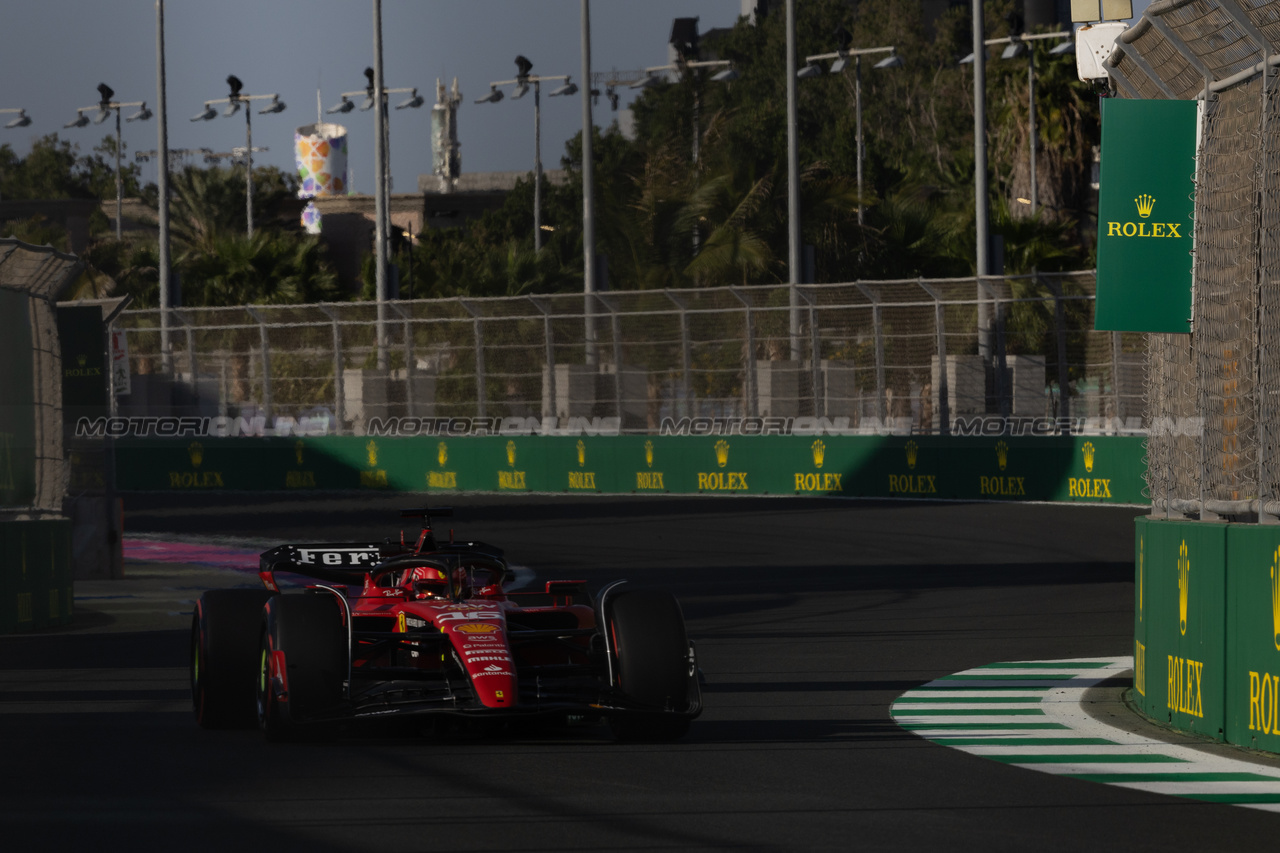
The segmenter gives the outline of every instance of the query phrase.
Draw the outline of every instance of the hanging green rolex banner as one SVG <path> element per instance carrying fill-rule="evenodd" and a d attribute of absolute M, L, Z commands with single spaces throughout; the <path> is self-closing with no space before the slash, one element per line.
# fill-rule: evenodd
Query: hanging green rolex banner
<path fill-rule="evenodd" d="M 1197 101 L 1139 100 L 1108 98 L 1102 100 L 1102 139 L 1099 201 L 1095 330 L 1177 333 L 1190 333 L 1193 250 L 1192 227 L 1196 157 Z"/>

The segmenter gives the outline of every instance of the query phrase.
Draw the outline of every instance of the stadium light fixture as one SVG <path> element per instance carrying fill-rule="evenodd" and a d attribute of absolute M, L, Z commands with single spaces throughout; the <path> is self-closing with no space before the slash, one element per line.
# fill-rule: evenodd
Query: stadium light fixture
<path fill-rule="evenodd" d="M 17 113 L 16 117 L 5 124 L 5 127 L 10 129 L 27 126 L 31 124 L 31 118 L 25 114 L 25 108 L 11 108 L 9 109 L 0 109 L 0 114 Z"/>
<path fill-rule="evenodd" d="M 116 183 L 116 240 L 122 240 L 123 182 L 122 164 L 123 148 L 121 126 L 121 113 L 124 108 L 135 107 L 139 109 L 128 117 L 127 121 L 148 120 L 153 115 L 144 102 L 122 102 L 114 100 L 115 91 L 105 83 L 101 83 L 96 87 L 101 99 L 95 104 L 77 109 L 77 118 L 63 126 L 67 128 L 87 126 L 90 122 L 88 112 L 95 111 L 92 121 L 96 124 L 102 124 L 115 113 Z"/>
<path fill-rule="evenodd" d="M 253 210 L 253 151 L 251 119 L 253 113 L 252 102 L 268 100 L 270 101 L 258 114 L 279 113 L 285 111 L 286 106 L 277 93 L 256 95 L 243 93 L 243 82 L 234 75 L 230 75 L 225 79 L 230 91 L 228 97 L 204 101 L 205 110 L 191 121 L 211 120 L 217 116 L 213 104 L 227 104 L 222 115 L 231 116 L 238 112 L 243 104 L 246 124 L 246 204 L 247 234 L 252 238 L 254 225 Z"/>

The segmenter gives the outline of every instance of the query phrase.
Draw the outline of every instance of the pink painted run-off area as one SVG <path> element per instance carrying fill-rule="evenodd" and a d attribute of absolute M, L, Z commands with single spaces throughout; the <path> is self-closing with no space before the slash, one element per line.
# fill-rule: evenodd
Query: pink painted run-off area
<path fill-rule="evenodd" d="M 258 569 L 260 551 L 218 545 L 124 539 L 123 544 L 123 555 L 126 560 L 200 565 L 256 573 Z"/>

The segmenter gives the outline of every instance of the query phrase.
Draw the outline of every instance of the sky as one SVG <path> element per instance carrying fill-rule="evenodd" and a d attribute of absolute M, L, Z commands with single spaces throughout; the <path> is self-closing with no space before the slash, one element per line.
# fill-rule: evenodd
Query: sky
<path fill-rule="evenodd" d="M 278 94 L 288 107 L 283 113 L 253 116 L 253 145 L 271 149 L 255 155 L 255 165 L 271 165 L 293 172 L 293 131 L 317 119 L 317 89 L 324 109 L 339 103 L 341 92 L 364 89 L 363 69 L 373 63 L 373 14 L 370 0 L 165 0 L 165 38 L 169 147 L 227 151 L 246 142 L 243 114 L 192 123 L 205 100 L 227 97 L 226 76 L 239 76 L 247 94 Z M 382 0 L 385 86 L 418 88 L 427 101 L 423 108 L 390 111 L 393 192 L 416 192 L 418 175 L 431 172 L 430 111 L 437 78 L 449 85 L 457 76 L 463 97 L 458 117 L 463 172 L 532 170 L 534 153 L 532 97 L 476 105 L 492 82 L 515 77 L 515 55 L 529 57 L 535 74 L 580 76 L 580 0 Z M 97 103 L 99 82 L 113 87 L 117 101 L 146 101 L 154 113 L 157 101 L 156 0 L 6 0 L 0 46 L 0 108 L 24 108 L 33 121 L 27 128 L 0 129 L 0 139 L 23 157 L 37 138 L 54 132 L 88 152 L 113 130 L 113 122 L 64 130 L 79 108 Z M 742 0 L 599 0 L 591 5 L 592 71 L 627 70 L 665 64 L 671 21 L 676 17 L 698 17 L 700 30 L 734 25 Z M 581 128 L 580 98 L 543 98 L 541 114 L 543 168 L 558 168 L 565 142 Z M 356 112 L 324 118 L 347 126 L 352 184 L 356 192 L 373 191 L 373 112 Z M 158 148 L 157 120 L 123 124 L 126 153 Z M 606 126 L 614 119 L 603 97 L 593 113 L 597 125 Z M 155 163 L 142 164 L 143 182 L 155 181 Z M 622 89 L 624 107 L 637 91 Z M 1150 0 L 1134 0 L 1136 15 Z"/>
<path fill-rule="evenodd" d="M 226 98 L 229 73 L 242 79 L 245 94 L 278 94 L 288 107 L 282 114 L 252 115 L 253 144 L 271 149 L 255 155 L 255 165 L 272 165 L 293 172 L 293 131 L 317 119 L 317 89 L 325 109 L 339 102 L 341 93 L 365 88 L 364 68 L 373 64 L 373 3 L 365 0 L 165 0 L 165 41 L 169 147 L 226 150 L 246 144 L 243 114 L 192 123 L 206 99 Z M 437 77 L 449 86 L 456 75 L 463 97 L 458 117 L 463 172 L 532 170 L 534 155 L 533 98 L 476 104 L 491 82 L 515 77 L 517 54 L 531 59 L 534 74 L 580 76 L 580 0 L 382 0 L 384 71 L 386 87 L 417 87 L 427 102 L 421 109 L 390 110 L 393 192 L 416 192 L 418 175 L 431 172 L 430 117 Z M 12 115 L 0 115 L 0 139 L 23 157 L 36 139 L 54 132 L 88 152 L 114 130 L 114 117 L 102 125 L 63 129 L 79 108 L 97 104 L 99 82 L 114 88 L 118 102 L 145 101 L 154 113 L 157 101 L 156 0 L 6 0 L 0 45 L 0 108 L 24 108 L 33 121 L 25 128 L 3 129 Z M 599 0 L 591 5 L 593 71 L 627 70 L 665 64 L 671 24 L 674 17 L 700 17 L 700 30 L 733 25 L 741 9 L 741 0 Z M 579 97 L 550 97 L 544 84 L 541 112 L 543 166 L 557 169 L 567 141 L 582 127 Z M 373 192 L 373 112 L 353 112 L 324 118 L 347 126 L 354 191 Z M 159 147 L 156 118 L 122 125 L 126 154 Z M 597 125 L 607 126 L 613 118 L 603 97 L 593 113 Z M 156 180 L 155 161 L 141 165 L 143 182 Z M 638 92 L 623 89 L 623 107 Z"/>

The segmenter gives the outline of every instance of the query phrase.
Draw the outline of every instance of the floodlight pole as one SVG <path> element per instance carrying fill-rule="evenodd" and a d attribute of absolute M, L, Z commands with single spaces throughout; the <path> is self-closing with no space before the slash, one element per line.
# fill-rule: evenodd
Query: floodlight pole
<path fill-rule="evenodd" d="M 386 157 L 386 121 L 381 102 L 384 85 L 381 0 L 373 0 L 374 73 L 373 86 L 377 94 L 375 126 L 375 167 L 376 179 L 375 212 L 375 253 L 377 320 L 376 338 L 377 352 L 377 369 L 386 370 L 388 366 L 387 342 L 387 303 L 388 295 L 386 245 L 388 234 L 386 218 L 388 210 L 385 181 Z"/>
<path fill-rule="evenodd" d="M 796 68 L 796 43 L 795 0 L 786 0 L 786 71 L 788 170 L 788 226 L 790 359 L 797 362 L 800 358 L 800 311 L 798 285 L 799 281 L 800 250 L 799 176 L 797 143 Z M 747 353 L 748 360 L 755 358 L 753 353 Z"/>
<path fill-rule="evenodd" d="M 169 333 L 169 312 L 171 305 L 170 237 L 169 196 L 169 165 L 167 129 L 167 98 L 164 41 L 164 0 L 156 0 L 157 44 L 157 103 L 158 147 L 160 161 L 158 165 L 158 242 L 160 329 L 161 339 L 160 343 L 162 372 L 168 374 L 172 369 Z"/>
<path fill-rule="evenodd" d="M 116 241 L 122 241 L 122 204 L 123 198 L 121 109 L 125 107 L 141 107 L 145 113 L 137 116 L 143 120 L 150 117 L 150 112 L 145 110 L 145 102 L 128 102 L 104 101 L 92 106 L 77 109 L 78 119 L 66 126 L 84 126 L 81 122 L 87 123 L 83 113 L 92 110 L 109 110 L 115 113 L 115 145 L 116 163 L 115 167 L 116 189 Z"/>
<path fill-rule="evenodd" d="M 545 81 L 562 81 L 567 85 L 572 75 L 524 75 L 511 80 L 495 81 L 490 83 L 491 91 L 490 95 L 477 101 L 478 103 L 493 102 L 500 99 L 501 93 L 497 91 L 497 87 L 509 85 L 524 86 L 532 83 L 534 98 L 534 143 L 535 153 L 534 176 L 534 244 L 535 252 L 540 251 L 542 243 L 541 208 L 541 186 L 543 173 L 540 152 L 540 82 Z M 523 96 L 523 92 L 517 88 L 517 94 L 511 96 L 513 100 Z M 550 95 L 555 96 L 560 90 L 555 90 Z"/>
<path fill-rule="evenodd" d="M 226 104 L 237 107 L 243 105 L 246 118 L 246 197 L 247 237 L 253 237 L 253 180 L 252 175 L 253 163 L 252 152 L 255 150 L 252 145 L 251 115 L 253 101 L 271 99 L 273 104 L 278 105 L 278 109 L 264 111 L 282 112 L 285 106 L 279 99 L 278 93 L 255 95 L 237 93 L 225 98 L 208 100 L 204 102 L 206 112 L 192 120 L 211 119 L 217 115 L 211 111 L 214 104 Z"/>
<path fill-rule="evenodd" d="M 582 104 L 582 161 L 583 207 L 584 285 L 584 316 L 585 364 L 593 367 L 598 364 L 597 336 L 594 312 L 595 264 L 593 130 L 591 96 L 591 52 L 589 0 L 581 0 L 580 8 Z M 621 366 L 616 364 L 615 369 L 620 371 Z"/>
<path fill-rule="evenodd" d="M 978 282 L 976 296 L 977 304 L 978 351 L 985 365 L 990 362 L 991 346 L 989 323 L 989 308 L 984 296 L 980 278 L 988 273 L 988 190 L 987 175 L 985 81 L 985 57 L 983 3 L 979 0 L 973 0 L 972 5 L 972 39 L 974 47 L 973 62 L 975 187 L 976 271 Z"/>

